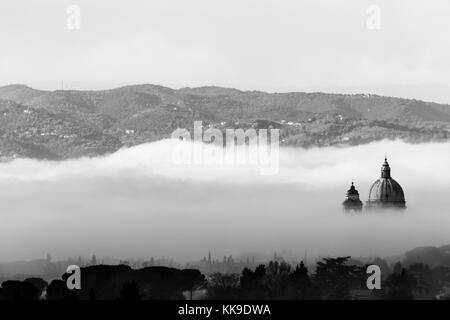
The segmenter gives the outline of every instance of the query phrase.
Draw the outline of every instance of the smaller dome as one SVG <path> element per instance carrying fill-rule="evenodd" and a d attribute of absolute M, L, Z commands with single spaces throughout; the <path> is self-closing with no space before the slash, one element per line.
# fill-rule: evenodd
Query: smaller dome
<path fill-rule="evenodd" d="M 359 192 L 356 189 L 353 182 L 352 183 L 350 188 L 347 192 L 347 196 L 359 196 Z"/>
<path fill-rule="evenodd" d="M 353 182 L 352 183 L 350 188 L 347 192 L 347 198 L 343 203 L 344 208 L 347 210 L 352 210 L 359 211 L 362 209 L 363 203 L 361 202 L 359 197 L 359 193 L 356 189 Z"/>

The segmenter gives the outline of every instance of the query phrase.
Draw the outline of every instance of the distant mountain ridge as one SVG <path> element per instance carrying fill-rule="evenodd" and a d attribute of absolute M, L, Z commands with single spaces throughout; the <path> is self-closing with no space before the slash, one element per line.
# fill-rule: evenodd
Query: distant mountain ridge
<path fill-rule="evenodd" d="M 365 94 L 295 93 L 269 93 L 258 91 L 247 91 L 211 86 L 207 87 L 175 89 L 149 84 L 126 86 L 108 90 L 94 91 L 57 90 L 53 91 L 37 90 L 21 84 L 0 87 L 0 158 L 27 157 L 45 159 L 64 159 L 82 156 L 94 156 L 112 152 L 122 147 L 153 141 L 168 137 L 177 128 L 192 128 L 194 120 L 202 120 L 204 125 L 221 129 L 277 126 L 281 128 L 281 145 L 302 146 L 356 145 L 384 139 L 401 139 L 414 143 L 433 141 L 448 141 L 450 131 L 450 105 Z"/>

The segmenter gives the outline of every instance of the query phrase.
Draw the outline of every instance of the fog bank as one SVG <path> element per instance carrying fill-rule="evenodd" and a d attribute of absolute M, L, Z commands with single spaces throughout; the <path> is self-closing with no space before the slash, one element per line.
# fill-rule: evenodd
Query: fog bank
<path fill-rule="evenodd" d="M 412 145 L 401 142 L 380 142 L 355 147 L 302 149 L 298 148 L 281 148 L 278 174 L 262 176 L 257 167 L 248 165 L 179 165 L 172 162 L 173 147 L 186 143 L 170 140 L 164 140 L 117 151 L 109 156 L 55 162 L 20 159 L 0 164 L 0 243 L 0 261 L 8 261 L 44 257 L 48 251 L 55 259 L 81 255 L 114 256 L 118 258 L 147 258 L 151 256 L 170 256 L 179 261 L 199 259 L 210 251 L 218 258 L 224 255 L 254 252 L 290 251 L 301 256 L 307 251 L 309 256 L 342 254 L 355 256 L 394 255 L 417 246 L 450 244 L 450 169 L 450 143 Z M 363 214 L 358 216 L 349 216 L 342 213 L 341 203 L 353 178 L 363 201 L 367 200 L 370 184 L 377 179 L 386 152 L 392 169 L 392 175 L 404 188 L 408 209 L 402 213 Z"/>

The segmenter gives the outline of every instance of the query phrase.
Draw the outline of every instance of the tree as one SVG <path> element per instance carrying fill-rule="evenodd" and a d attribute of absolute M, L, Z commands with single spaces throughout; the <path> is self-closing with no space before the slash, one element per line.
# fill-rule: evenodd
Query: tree
<path fill-rule="evenodd" d="M 413 300 L 413 289 L 417 283 L 415 278 L 411 276 L 407 273 L 407 270 L 403 268 L 400 274 L 394 273 L 390 275 L 386 281 L 387 293 L 382 298 L 389 300 Z"/>
<path fill-rule="evenodd" d="M 240 285 L 242 293 L 242 297 L 245 299 L 262 299 L 266 298 L 267 294 L 267 290 L 265 288 L 265 284 L 266 270 L 265 265 L 261 264 L 253 271 L 248 268 L 244 268 L 241 275 L 240 280 Z"/>
<path fill-rule="evenodd" d="M 293 294 L 293 298 L 305 299 L 312 298 L 311 285 L 311 280 L 308 274 L 308 269 L 304 264 L 302 260 L 300 264 L 301 265 L 297 265 L 294 271 L 290 274 L 290 278 Z"/>
<path fill-rule="evenodd" d="M 428 264 L 418 263 L 412 263 L 408 268 L 408 273 L 415 278 L 416 282 L 414 287 L 416 295 L 418 299 L 427 299 L 425 300 L 433 299 L 437 294 L 441 292 L 442 286 L 439 281 L 434 275 Z"/>
<path fill-rule="evenodd" d="M 190 295 L 190 299 L 191 301 L 193 297 L 193 293 L 195 290 L 199 290 L 203 288 L 207 285 L 207 282 L 204 275 L 200 273 L 200 271 L 193 269 L 185 269 L 180 272 L 179 277 L 179 285 L 181 290 L 184 291 L 189 291 Z"/>
<path fill-rule="evenodd" d="M 320 290 L 322 298 L 328 300 L 337 300 L 350 299 L 350 289 L 353 287 L 357 288 L 361 286 L 365 279 L 365 269 L 354 265 L 348 265 L 347 262 L 350 258 L 348 255 L 347 257 L 329 258 L 324 258 L 322 262 L 318 262 L 316 268 L 316 272 L 314 279 Z"/>
<path fill-rule="evenodd" d="M 280 262 L 276 261 L 270 261 L 267 266 L 266 271 L 266 279 L 265 283 L 269 294 L 269 298 L 276 299 L 281 299 L 286 295 L 289 284 L 289 278 L 291 271 L 291 266 L 284 261 Z"/>
<path fill-rule="evenodd" d="M 130 301 L 134 301 L 141 300 L 141 295 L 139 291 L 139 287 L 135 281 L 131 281 L 129 282 L 125 282 L 122 286 L 122 288 L 120 294 L 120 299 L 123 300 Z"/>
<path fill-rule="evenodd" d="M 207 297 L 214 300 L 223 299 L 239 299 L 239 276 L 236 274 L 227 274 L 213 273 L 208 282 L 208 292 Z"/>
<path fill-rule="evenodd" d="M 69 290 L 67 289 L 66 282 L 62 280 L 53 280 L 49 285 L 47 288 L 46 295 L 46 299 L 49 300 L 65 300 L 69 298 Z"/>
<path fill-rule="evenodd" d="M 96 300 L 95 296 L 95 292 L 93 288 L 91 288 L 89 292 L 89 301 L 94 301 Z"/>
<path fill-rule="evenodd" d="M 401 274 L 403 267 L 402 269 L 402 265 L 400 261 L 398 261 L 394 266 L 393 273 L 399 275 Z"/>
<path fill-rule="evenodd" d="M 29 282 L 25 282 L 14 280 L 9 280 L 2 283 L 2 287 L 1 290 L 3 298 L 7 300 L 38 300 L 40 297 L 40 290 L 33 285 L 33 284 Z"/>
<path fill-rule="evenodd" d="M 44 289 L 48 287 L 48 283 L 44 280 L 40 278 L 28 278 L 23 281 L 31 284 L 39 290 L 38 296 L 41 297 L 42 293 L 43 293 Z"/>
<path fill-rule="evenodd" d="M 310 280 L 308 274 L 308 270 L 305 266 L 302 260 L 299 266 L 298 264 L 295 269 L 292 273 L 290 277 L 295 282 L 303 283 L 306 284 L 310 282 Z"/>

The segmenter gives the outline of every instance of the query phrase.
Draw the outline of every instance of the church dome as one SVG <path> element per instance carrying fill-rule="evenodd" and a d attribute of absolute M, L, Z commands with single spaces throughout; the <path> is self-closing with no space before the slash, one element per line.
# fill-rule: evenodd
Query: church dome
<path fill-rule="evenodd" d="M 370 190 L 368 204 L 370 206 L 386 206 L 405 207 L 405 199 L 404 192 L 402 188 L 399 183 L 394 180 L 391 176 L 391 169 L 386 158 L 381 169 L 381 178 L 380 178 L 374 182 Z"/>
<path fill-rule="evenodd" d="M 352 183 L 350 188 L 347 192 L 347 197 L 345 201 L 343 203 L 345 209 L 348 210 L 352 210 L 359 211 L 361 210 L 363 205 L 359 197 L 359 193 L 356 189 L 353 182 Z"/>
<path fill-rule="evenodd" d="M 359 193 L 356 189 L 353 182 L 352 183 L 350 188 L 347 192 L 347 197 L 351 197 L 354 196 L 359 198 Z"/>

